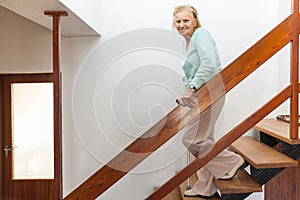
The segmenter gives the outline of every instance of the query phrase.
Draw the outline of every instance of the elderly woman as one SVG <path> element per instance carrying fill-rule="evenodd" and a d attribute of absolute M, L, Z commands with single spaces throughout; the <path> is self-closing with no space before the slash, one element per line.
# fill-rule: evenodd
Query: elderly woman
<path fill-rule="evenodd" d="M 222 69 L 215 41 L 207 30 L 200 25 L 197 12 L 195 8 L 189 5 L 183 5 L 175 8 L 173 15 L 173 27 L 184 37 L 183 52 L 184 59 L 183 59 L 181 64 L 185 74 L 184 80 L 185 84 L 185 92 L 179 100 L 178 103 L 184 107 L 194 108 L 198 104 L 195 92 Z M 217 156 L 199 170 L 197 172 L 198 180 L 192 188 L 184 193 L 185 196 L 212 196 L 218 191 L 214 183 L 214 178 L 221 179 L 230 179 L 234 177 L 240 167 L 243 165 L 244 161 L 240 155 L 228 150 L 224 150 Z M 224 105 L 225 97 L 219 100 L 186 127 L 182 140 L 187 149 L 196 157 L 214 144 L 214 129 L 216 121 Z"/>

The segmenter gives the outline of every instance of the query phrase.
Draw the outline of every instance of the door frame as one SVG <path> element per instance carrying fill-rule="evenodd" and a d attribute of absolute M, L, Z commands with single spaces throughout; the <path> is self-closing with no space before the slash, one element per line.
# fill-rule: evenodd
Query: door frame
<path fill-rule="evenodd" d="M 34 73 L 26 74 L 28 73 L 23 74 L 17 73 L 19 74 L 0 74 L 0 129 L 1 133 L 0 135 L 1 155 L 0 164 L 3 166 L 5 159 L 3 151 L 3 147 L 9 144 L 5 144 L 6 141 L 4 141 L 5 137 L 4 129 L 6 128 L 4 122 L 6 114 L 5 110 L 11 108 L 5 108 L 4 101 L 5 96 L 4 91 L 4 80 L 10 80 L 6 82 L 13 83 L 25 83 L 46 82 L 50 82 L 54 83 L 54 77 L 53 73 Z M 54 128 L 54 183 L 53 187 L 54 187 L 53 193 L 54 199 L 59 200 L 57 199 L 62 199 L 62 138 L 61 107 L 61 101 L 55 101 L 55 83 L 54 85 L 53 90 L 54 106 L 53 104 L 54 120 L 53 122 Z M 3 178 L 0 178 L 0 184 L 1 188 L 0 193 L 0 197 L 4 195 L 4 188 L 7 183 L 4 182 Z M 0 173 L 0 177 L 5 177 L 5 168 L 1 167 Z M 59 89 L 59 95 L 61 99 L 61 89 Z"/>

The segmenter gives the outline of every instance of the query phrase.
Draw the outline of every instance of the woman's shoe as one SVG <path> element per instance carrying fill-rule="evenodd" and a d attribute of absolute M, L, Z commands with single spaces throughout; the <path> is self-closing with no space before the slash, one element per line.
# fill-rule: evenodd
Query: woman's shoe
<path fill-rule="evenodd" d="M 190 190 L 186 190 L 184 193 L 184 196 L 187 197 L 199 197 L 208 198 L 212 196 L 207 196 L 201 195 L 197 193 L 193 192 L 190 188 Z"/>
<path fill-rule="evenodd" d="M 235 166 L 230 170 L 232 171 L 230 171 L 223 176 L 224 177 L 218 178 L 221 180 L 230 180 L 237 174 L 238 170 L 242 167 L 245 162 L 243 158 L 241 156 L 240 159 L 236 166 Z"/>

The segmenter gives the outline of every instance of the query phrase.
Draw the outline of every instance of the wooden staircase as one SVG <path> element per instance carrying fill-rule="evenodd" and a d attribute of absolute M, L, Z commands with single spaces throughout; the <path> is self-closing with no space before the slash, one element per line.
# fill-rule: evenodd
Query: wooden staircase
<path fill-rule="evenodd" d="M 95 199 L 107 190 L 150 155 L 168 141 L 195 118 L 199 117 L 202 113 L 256 70 L 262 66 L 265 62 L 287 45 L 291 43 L 290 60 L 290 77 L 291 83 L 265 104 L 245 119 L 221 138 L 208 150 L 204 153 L 200 155 L 187 166 L 166 182 L 153 193 L 146 197 L 146 200 L 156 200 L 166 198 L 167 195 L 176 189 L 186 179 L 192 175 L 230 145 L 245 158 L 249 164 L 250 172 L 247 174 L 243 172 L 238 174 L 233 180 L 224 182 L 215 181 L 220 188 L 221 199 L 242 199 L 254 192 L 258 190 L 257 184 L 252 190 L 247 187 L 236 189 L 237 186 L 241 187 L 244 180 L 249 185 L 248 176 L 261 186 L 265 184 L 285 168 L 296 168 L 299 155 L 298 123 L 295 122 L 298 115 L 298 95 L 300 91 L 299 76 L 299 39 L 300 27 L 299 0 L 292 0 L 292 14 L 284 20 L 256 43 L 209 81 L 196 92 L 199 107 L 183 114 L 179 105 L 175 108 L 117 155 L 88 178 L 80 185 L 64 198 L 66 200 L 90 200 Z M 291 125 L 286 135 L 282 135 L 279 130 L 273 130 L 271 135 L 266 129 L 266 126 L 254 126 L 262 120 L 287 100 L 290 100 L 290 105 Z M 274 153 L 275 149 L 286 156 L 276 154 L 276 158 L 284 158 L 285 162 L 269 159 L 268 152 L 265 156 L 266 160 L 256 158 L 261 155 L 261 151 L 248 155 L 258 148 L 268 149 Z M 254 141 L 246 137 L 239 138 L 250 129 L 254 127 L 261 132 L 261 136 L 260 141 Z M 251 148 L 247 140 L 251 140 L 251 145 L 259 145 Z M 299 185 L 300 192 L 300 183 L 296 183 L 297 190 Z M 288 193 L 291 194 L 296 191 L 289 190 Z M 139 156 L 130 156 L 132 153 Z M 289 199 L 300 199 L 300 195 L 299 197 Z M 286 183 L 281 181 L 281 186 Z M 112 166 L 119 166 L 117 169 Z M 246 143 L 246 145 L 241 145 L 241 143 Z M 243 148 L 249 148 L 247 151 Z"/>
<path fill-rule="evenodd" d="M 164 198 L 166 200 L 199 200 L 204 199 L 215 200 L 219 199 L 230 200 L 239 200 L 244 199 L 254 192 L 262 192 L 262 186 L 286 168 L 297 167 L 298 165 L 298 159 L 300 156 L 300 141 L 296 139 L 292 140 L 288 138 L 289 124 L 281 121 L 270 119 L 265 119 L 256 125 L 255 127 L 260 133 L 260 140 L 257 140 L 249 136 L 243 136 L 231 145 L 231 149 L 242 156 L 246 162 L 245 168 L 240 170 L 232 180 L 214 180 L 219 190 L 220 198 L 216 197 L 207 198 L 193 197 L 184 197 L 183 194 L 186 189 L 187 185 L 186 181 Z M 193 186 L 197 179 L 195 173 L 190 179 L 191 186 Z"/>

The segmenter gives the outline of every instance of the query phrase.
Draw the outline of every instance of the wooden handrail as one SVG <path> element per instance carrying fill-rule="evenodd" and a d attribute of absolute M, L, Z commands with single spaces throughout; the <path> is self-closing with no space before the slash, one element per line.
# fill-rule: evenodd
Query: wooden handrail
<path fill-rule="evenodd" d="M 181 112 L 181 108 L 177 107 L 152 127 L 104 166 L 95 173 L 65 198 L 66 200 L 83 199 L 94 199 L 100 195 L 116 182 L 124 176 L 131 170 L 176 134 L 180 130 L 233 88 L 287 44 L 292 40 L 292 17 L 289 16 L 269 33 L 233 62 L 209 81 L 197 91 L 197 96 L 199 103 L 199 107 L 191 110 L 185 113 Z M 172 187 L 166 186 L 153 194 L 156 198 L 166 194 L 163 190 Z M 220 150 L 219 148 L 212 151 L 212 153 L 207 154 L 206 159 L 212 159 L 211 155 Z M 288 88 L 275 100 L 277 101 L 287 94 Z M 187 177 L 184 171 L 180 180 L 174 183 L 180 182 L 183 177 Z M 197 162 L 203 162 L 199 158 Z M 150 196 L 149 199 L 155 199 Z M 231 143 L 227 142 L 227 146 Z M 192 167 L 195 165 L 191 163 Z M 238 130 L 235 134 L 239 133 Z"/>
<path fill-rule="evenodd" d="M 267 115 L 290 97 L 292 92 L 292 86 L 290 85 L 270 101 L 246 119 L 220 139 L 210 148 L 204 152 L 200 155 L 186 167 L 178 173 L 162 186 L 152 194 L 145 200 L 154 200 L 161 199 L 198 170 L 206 164 L 241 136 L 247 131 L 260 121 Z"/>

